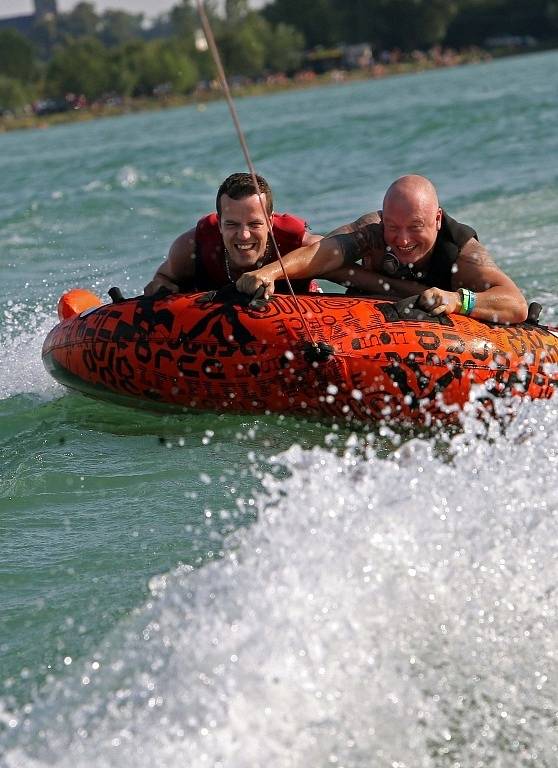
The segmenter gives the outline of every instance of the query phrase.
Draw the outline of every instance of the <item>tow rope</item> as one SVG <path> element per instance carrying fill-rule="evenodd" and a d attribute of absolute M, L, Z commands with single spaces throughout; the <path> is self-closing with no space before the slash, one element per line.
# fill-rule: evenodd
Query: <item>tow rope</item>
<path fill-rule="evenodd" d="M 259 201 L 268 229 L 274 253 L 281 267 L 289 292 L 293 298 L 297 312 L 300 316 L 301 321 L 310 341 L 310 346 L 307 347 L 306 359 L 312 358 L 315 362 L 324 361 L 324 345 L 328 348 L 327 358 L 333 354 L 333 348 L 315 340 L 297 299 L 286 271 L 273 231 L 271 221 L 263 201 L 257 179 L 255 170 L 229 87 L 219 52 L 205 8 L 203 0 L 197 0 L 197 7 L 206 41 L 216 68 L 220 84 L 225 96 L 238 138 L 255 188 L 258 192 Z"/>

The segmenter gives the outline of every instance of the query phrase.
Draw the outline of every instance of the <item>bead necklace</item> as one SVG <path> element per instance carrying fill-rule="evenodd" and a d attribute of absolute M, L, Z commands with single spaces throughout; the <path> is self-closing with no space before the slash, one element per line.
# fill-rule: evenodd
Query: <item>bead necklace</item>
<path fill-rule="evenodd" d="M 225 247 L 224 252 L 224 263 L 227 277 L 230 283 L 235 282 L 232 277 L 230 268 L 229 259 L 229 254 L 227 249 Z"/>
<path fill-rule="evenodd" d="M 228 251 L 226 247 L 224 249 L 224 263 L 227 279 L 232 283 L 236 282 L 235 278 L 233 278 L 231 273 L 230 256 Z M 264 255 L 262 259 L 258 260 L 252 269 L 260 269 L 264 264 L 268 263 L 270 255 L 270 246 L 269 241 L 266 243 L 266 247 Z"/>

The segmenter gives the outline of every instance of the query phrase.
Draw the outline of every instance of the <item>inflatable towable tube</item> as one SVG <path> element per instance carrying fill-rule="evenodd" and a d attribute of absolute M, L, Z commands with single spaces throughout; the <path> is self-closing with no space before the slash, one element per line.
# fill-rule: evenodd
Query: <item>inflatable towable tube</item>
<path fill-rule="evenodd" d="M 43 361 L 51 376 L 68 387 L 97 398 L 148 409 L 173 411 L 206 410 L 225 412 L 280 413 L 371 422 L 384 419 L 418 421 L 447 420 L 470 399 L 474 385 L 483 385 L 493 396 L 524 395 L 534 398 L 549 398 L 558 386 L 558 331 L 529 323 L 513 326 L 491 325 L 460 315 L 432 317 L 404 302 L 326 294 L 298 296 L 298 302 L 321 353 L 314 354 L 292 296 L 277 295 L 262 306 L 246 305 L 248 299 L 238 294 L 226 297 L 197 294 L 125 299 L 115 290 L 112 304 L 102 305 L 93 294 L 65 295 L 60 323 L 48 334 L 43 347 Z"/>

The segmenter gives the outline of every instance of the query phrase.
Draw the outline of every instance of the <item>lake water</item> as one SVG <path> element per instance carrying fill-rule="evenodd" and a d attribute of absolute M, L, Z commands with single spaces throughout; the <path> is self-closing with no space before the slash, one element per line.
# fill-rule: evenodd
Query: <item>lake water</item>
<path fill-rule="evenodd" d="M 224 103 L 185 108 L 0 136 L 0 539 L 0 764 L 8 768 L 201 767 L 473 768 L 558 764 L 557 604 L 558 564 L 558 401 L 523 403 L 506 431 L 465 418 L 461 432 L 446 436 L 372 430 L 368 438 L 294 419 L 207 415 L 163 417 L 102 404 L 64 390 L 46 375 L 39 357 L 43 338 L 56 321 L 56 299 L 68 287 L 81 286 L 103 295 L 115 284 L 128 296 L 140 293 L 175 237 L 213 207 L 216 188 L 225 175 L 245 167 Z M 558 325 L 558 53 L 551 52 L 452 69 L 245 99 L 237 105 L 256 167 L 273 185 L 277 210 L 305 216 L 315 232 L 324 232 L 379 206 L 387 184 L 405 172 L 424 173 L 435 182 L 448 213 L 475 228 L 500 265 L 544 308 L 543 323 Z"/>

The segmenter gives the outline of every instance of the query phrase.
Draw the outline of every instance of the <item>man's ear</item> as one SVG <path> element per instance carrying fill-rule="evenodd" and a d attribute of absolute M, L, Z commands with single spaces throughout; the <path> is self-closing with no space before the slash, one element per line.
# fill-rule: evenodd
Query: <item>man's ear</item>
<path fill-rule="evenodd" d="M 439 207 L 436 216 L 436 227 L 437 231 L 440 231 L 442 223 L 442 209 L 440 208 Z"/>

